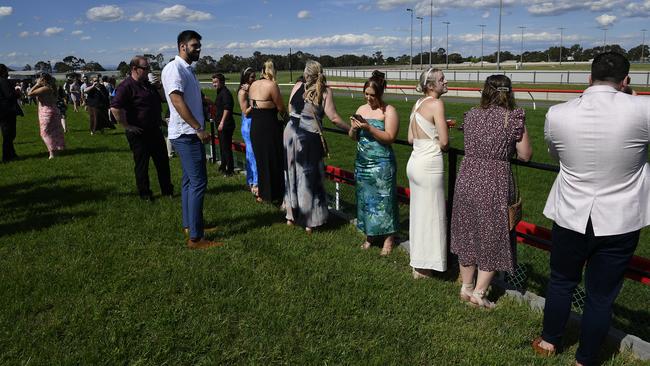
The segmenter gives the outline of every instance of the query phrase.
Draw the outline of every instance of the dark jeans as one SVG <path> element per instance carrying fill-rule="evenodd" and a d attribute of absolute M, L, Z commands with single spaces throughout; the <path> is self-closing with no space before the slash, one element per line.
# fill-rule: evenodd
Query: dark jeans
<path fill-rule="evenodd" d="M 170 140 L 181 161 L 182 169 L 182 185 L 181 190 L 183 227 L 189 228 L 190 234 L 190 238 L 195 239 L 203 238 L 203 204 L 205 192 L 207 188 L 207 174 L 205 150 L 204 145 L 195 134 L 190 135 L 182 135 L 175 139 Z"/>
<path fill-rule="evenodd" d="M 586 261 L 585 277 L 586 299 L 581 322 L 580 344 L 576 353 L 576 360 L 585 365 L 591 365 L 597 362 L 598 351 L 610 327 L 612 306 L 621 289 L 624 273 L 632 257 L 639 240 L 640 230 L 624 234 L 598 237 L 594 235 L 593 228 L 590 220 L 585 234 L 581 234 L 554 224 L 552 231 L 553 245 L 550 258 L 551 274 L 547 290 L 542 335 L 543 339 L 559 348 L 562 342 L 562 338 L 570 312 L 572 295 L 582 276 L 583 266 Z"/>
<path fill-rule="evenodd" d="M 225 125 L 221 132 L 218 132 L 219 145 L 221 158 L 221 164 L 218 170 L 229 174 L 234 172 L 234 162 L 232 148 L 232 139 L 234 131 L 235 125 L 229 126 Z"/>
<path fill-rule="evenodd" d="M 137 188 L 141 197 L 149 197 L 153 194 L 150 188 L 149 173 L 149 160 L 152 159 L 157 171 L 158 179 L 162 195 L 173 195 L 173 186 L 171 182 L 169 160 L 165 140 L 160 128 L 153 128 L 145 130 L 138 135 L 127 131 L 126 136 L 133 154 L 135 166 L 134 168 Z"/>
<path fill-rule="evenodd" d="M 0 124 L 0 128 L 2 135 L 3 140 L 2 145 L 2 161 L 9 161 L 15 159 L 17 155 L 14 148 L 14 141 L 16 137 L 16 118 L 15 113 L 14 115 L 1 117 Z"/>

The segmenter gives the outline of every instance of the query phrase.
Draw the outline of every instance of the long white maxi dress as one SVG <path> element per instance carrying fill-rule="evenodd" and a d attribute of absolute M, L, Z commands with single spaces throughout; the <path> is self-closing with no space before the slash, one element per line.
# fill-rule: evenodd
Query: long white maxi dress
<path fill-rule="evenodd" d="M 443 157 L 438 138 L 438 134 L 435 125 L 417 112 L 420 105 L 429 97 L 418 100 L 410 119 L 410 123 L 417 123 L 429 138 L 413 140 L 413 149 L 407 165 L 407 173 L 410 189 L 410 222 L 409 233 L 410 265 L 414 268 L 447 271 L 447 230 L 444 188 L 444 166 Z"/>

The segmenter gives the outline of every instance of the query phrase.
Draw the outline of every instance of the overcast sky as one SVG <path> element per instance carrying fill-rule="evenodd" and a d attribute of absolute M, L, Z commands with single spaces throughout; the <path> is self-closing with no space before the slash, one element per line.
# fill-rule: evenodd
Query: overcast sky
<path fill-rule="evenodd" d="M 194 29 L 203 35 L 203 55 L 210 55 L 218 59 L 225 53 L 249 56 L 256 50 L 267 53 L 288 53 L 289 48 L 315 54 L 340 55 L 346 53 L 370 55 L 379 49 L 386 57 L 410 53 L 410 8 L 415 10 L 413 26 L 414 54 L 420 51 L 420 21 L 415 16 L 423 16 L 424 50 L 429 49 L 430 0 L 342 0 L 302 1 L 257 0 L 121 1 L 0 1 L 0 29 L 3 40 L 0 49 L 0 62 L 12 65 L 33 64 L 38 61 L 57 61 L 70 54 L 107 65 L 114 65 L 137 54 L 162 52 L 167 58 L 176 53 L 175 38 L 182 29 Z M 606 32 L 607 44 L 617 43 L 627 49 L 641 44 L 643 27 L 649 27 L 650 0 L 503 0 L 502 48 L 519 54 L 521 38 L 520 26 L 524 26 L 524 50 L 541 50 L 560 43 L 560 27 L 566 28 L 563 32 L 564 46 L 579 43 L 587 48 L 601 45 Z M 496 51 L 498 28 L 499 0 L 433 0 L 433 48 L 445 47 L 446 37 L 445 21 L 449 22 L 449 50 L 465 55 L 480 55 L 481 37 L 480 24 L 484 24 L 485 55 Z"/>

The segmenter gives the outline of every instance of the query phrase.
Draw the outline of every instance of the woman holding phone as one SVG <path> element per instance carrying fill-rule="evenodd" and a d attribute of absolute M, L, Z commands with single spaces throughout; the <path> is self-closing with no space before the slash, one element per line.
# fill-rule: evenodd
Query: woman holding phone
<path fill-rule="evenodd" d="M 394 247 L 394 236 L 398 229 L 398 208 L 396 198 L 396 161 L 391 145 L 396 138 L 399 128 L 399 118 L 396 109 L 392 106 L 385 103 L 382 98 L 386 86 L 385 75 L 376 69 L 365 83 L 363 89 L 366 103 L 358 108 L 351 120 L 350 136 L 358 140 L 355 164 L 355 171 L 357 206 L 357 226 L 366 236 L 366 241 L 361 245 L 362 249 L 369 249 L 375 238 L 383 238 L 383 247 L 380 255 L 389 255 Z"/>

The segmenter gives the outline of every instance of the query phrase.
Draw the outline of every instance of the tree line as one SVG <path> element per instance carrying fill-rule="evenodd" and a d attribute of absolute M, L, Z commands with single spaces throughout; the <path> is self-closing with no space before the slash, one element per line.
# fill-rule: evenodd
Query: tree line
<path fill-rule="evenodd" d="M 238 72 L 248 67 L 260 70 L 266 60 L 272 59 L 277 70 L 299 70 L 304 68 L 306 61 L 311 60 L 317 60 L 325 67 L 355 67 L 405 65 L 410 64 L 410 56 L 406 54 L 396 57 L 390 56 L 385 58 L 381 50 L 369 55 L 346 54 L 334 57 L 329 55 L 316 55 L 301 51 L 285 54 L 266 54 L 256 51 L 249 57 L 238 56 L 230 54 L 225 54 L 218 60 L 209 55 L 202 56 L 195 64 L 197 73 Z M 628 50 L 616 44 L 585 49 L 577 43 L 569 47 L 561 47 L 554 46 L 542 51 L 526 51 L 519 55 L 508 51 L 502 51 L 500 55 L 500 61 L 519 60 L 526 62 L 589 61 L 596 55 L 604 51 L 614 51 L 622 54 L 632 61 L 647 61 L 650 54 L 650 47 L 646 45 L 639 45 Z M 38 61 L 33 67 L 28 64 L 24 66 L 23 71 L 67 72 L 76 71 L 106 71 L 100 63 L 93 61 L 86 62 L 83 58 L 68 56 L 52 65 L 50 62 Z M 442 64 L 446 63 L 455 64 L 470 62 L 475 63 L 481 61 L 481 55 L 471 55 L 466 57 L 458 53 L 451 53 L 447 56 L 447 51 L 443 48 L 439 48 L 430 54 L 426 52 L 413 55 L 412 64 L 419 65 L 421 59 L 423 64 Z M 162 53 L 155 54 L 145 54 L 153 71 L 159 71 L 165 66 L 165 59 Z M 124 77 L 129 71 L 129 65 L 128 61 L 121 61 L 117 68 Z M 497 59 L 497 52 L 482 56 L 483 61 L 494 63 Z"/>

